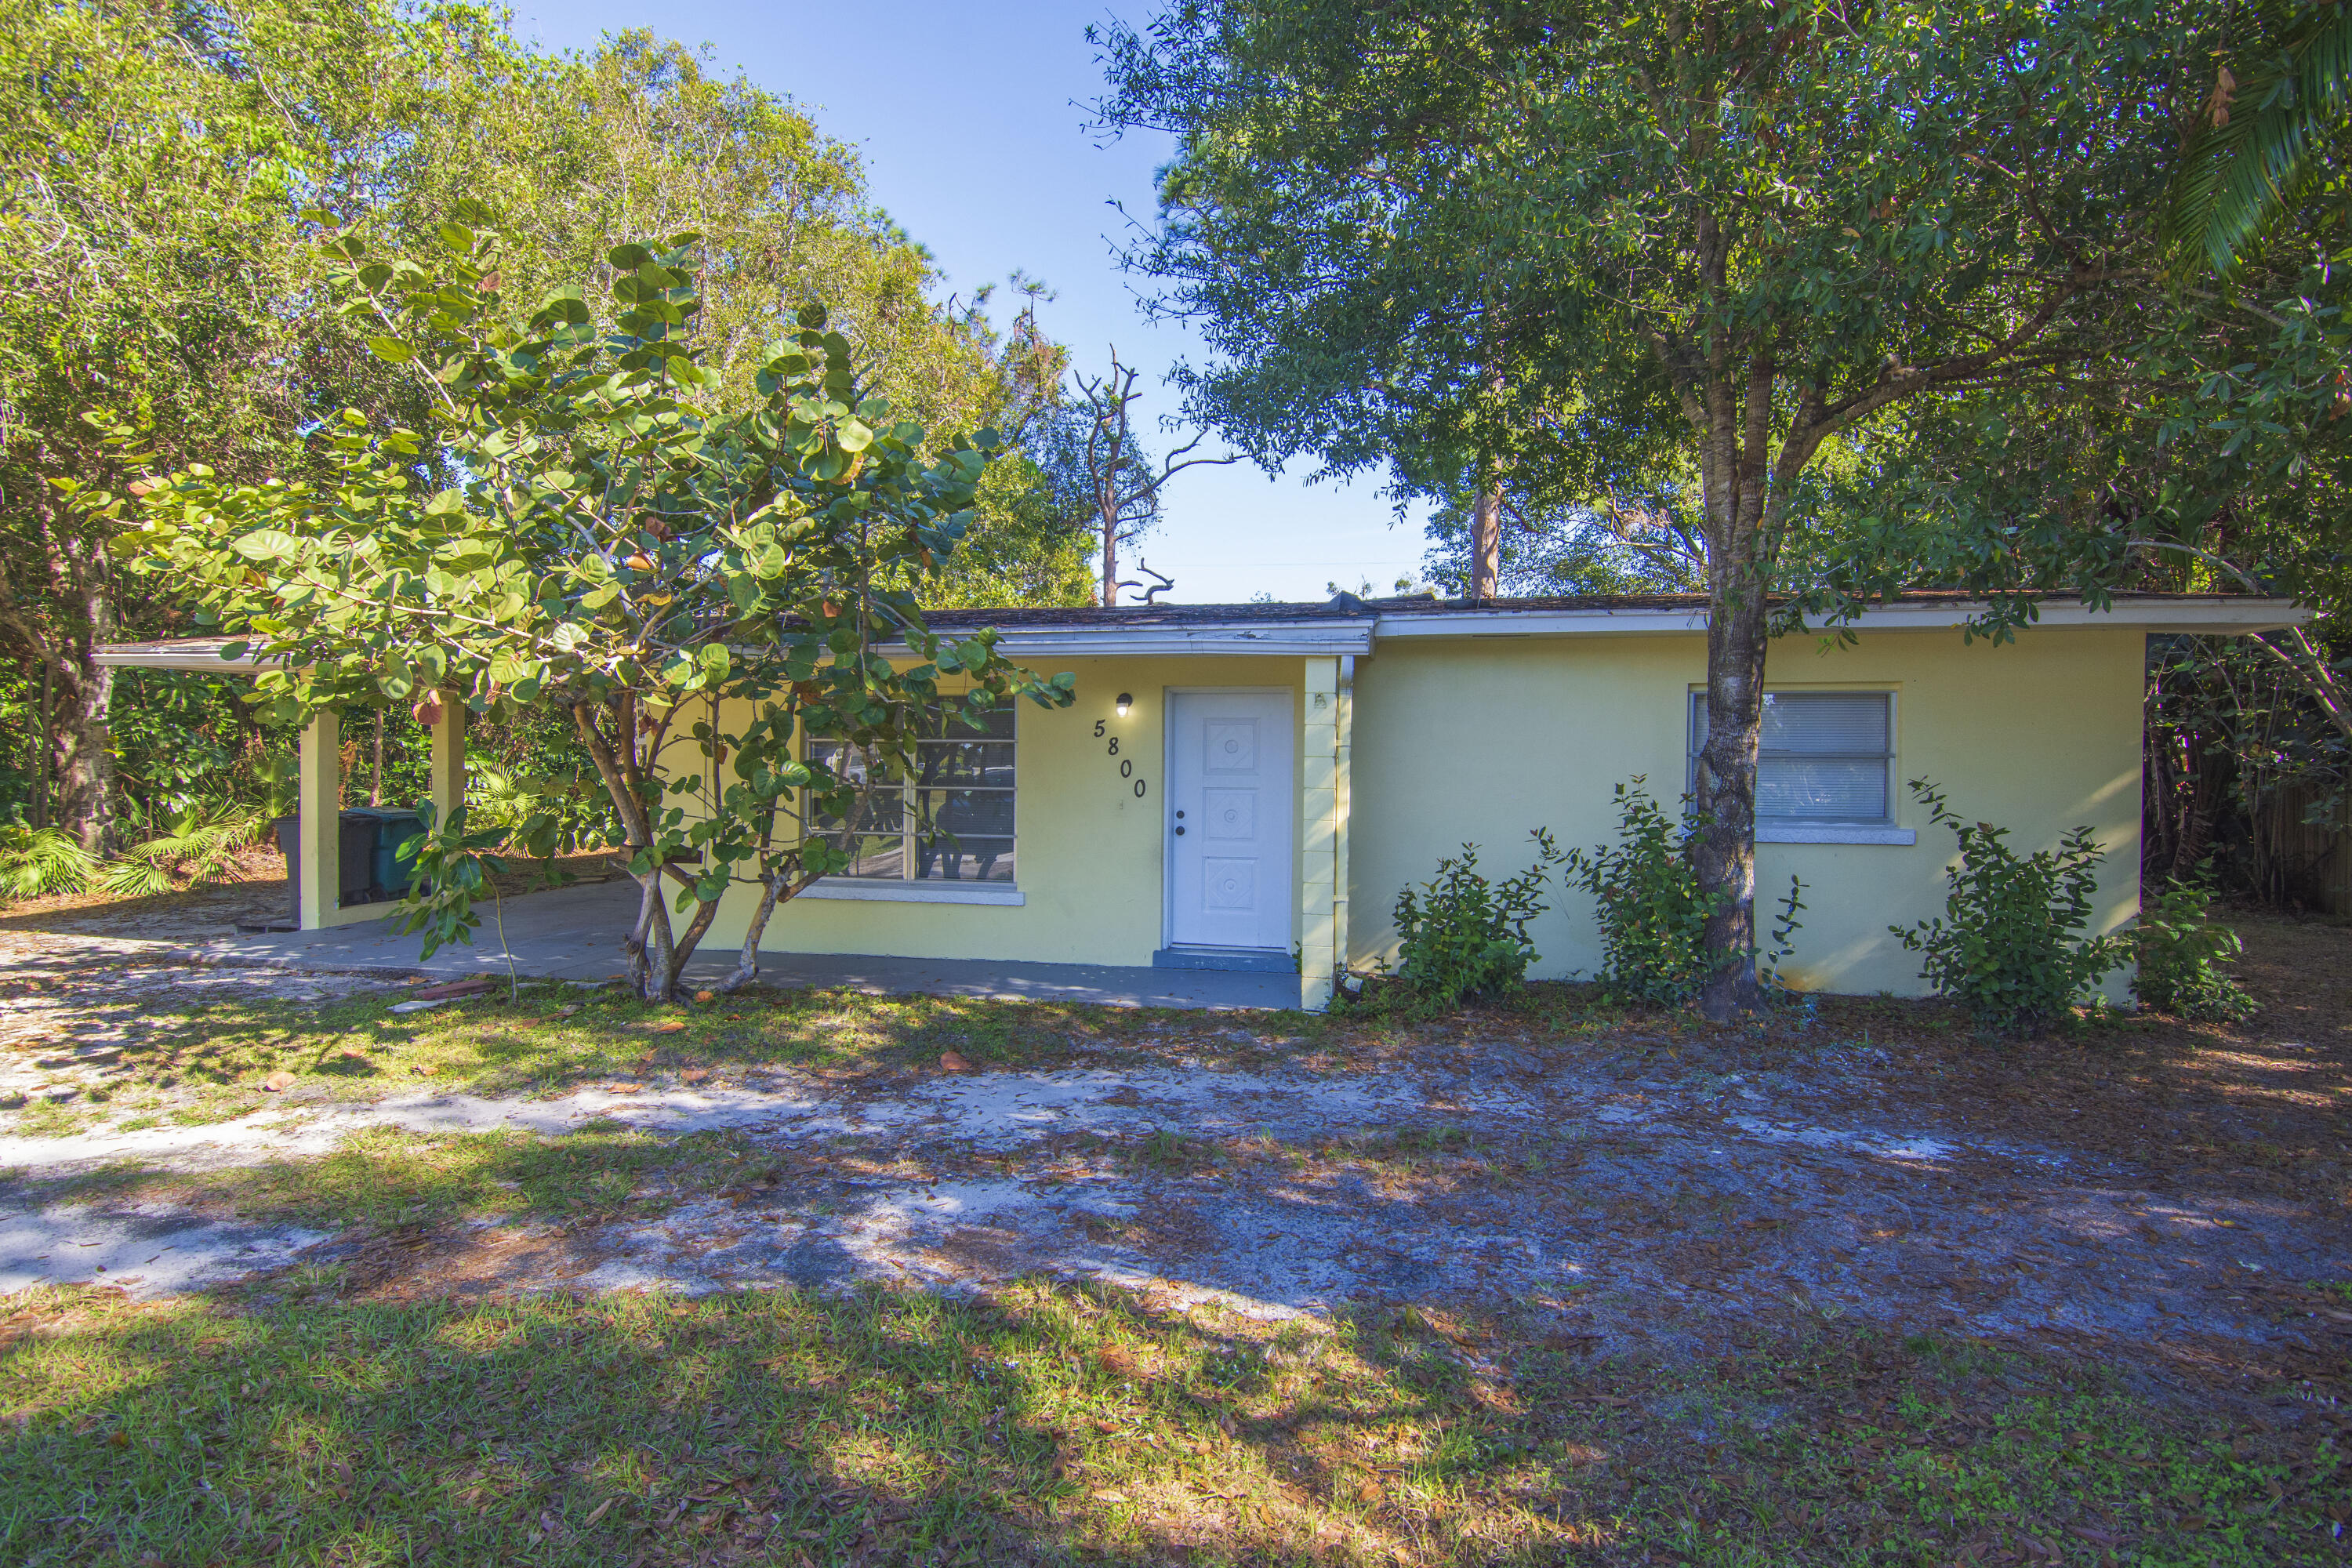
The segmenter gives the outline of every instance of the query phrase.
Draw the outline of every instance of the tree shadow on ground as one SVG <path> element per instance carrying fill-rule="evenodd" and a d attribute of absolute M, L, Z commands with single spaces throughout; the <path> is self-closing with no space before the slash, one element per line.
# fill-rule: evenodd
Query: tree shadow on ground
<path fill-rule="evenodd" d="M 2330 1447 L 2297 1433 L 2130 1394 L 2099 1373 L 1980 1343 L 1793 1320 L 1710 1358 L 1599 1360 L 1533 1339 L 1513 1321 L 1423 1306 L 1277 1324 L 1174 1313 L 1128 1293 L 1024 1281 L 985 1301 L 902 1292 L 545 1296 L 470 1303 L 346 1301 L 332 1270 L 305 1269 L 240 1294 L 136 1304 L 101 1291 L 39 1290 L 1 1302 L 0 1550 L 21 1563 L 835 1563 L 1823 1562 L 1869 1540 L 1892 1562 L 2088 1560 L 2121 1542 L 2169 1561 L 2242 1564 L 2332 1560 L 2326 1506 L 2343 1494 Z"/>

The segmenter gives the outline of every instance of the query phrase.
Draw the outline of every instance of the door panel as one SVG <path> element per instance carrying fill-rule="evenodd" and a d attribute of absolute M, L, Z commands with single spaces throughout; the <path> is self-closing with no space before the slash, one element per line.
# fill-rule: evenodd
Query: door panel
<path fill-rule="evenodd" d="M 1287 950 L 1292 942 L 1292 828 L 1295 813 L 1291 696 L 1283 689 L 1171 693 L 1169 699 L 1169 942 L 1174 945 Z"/>

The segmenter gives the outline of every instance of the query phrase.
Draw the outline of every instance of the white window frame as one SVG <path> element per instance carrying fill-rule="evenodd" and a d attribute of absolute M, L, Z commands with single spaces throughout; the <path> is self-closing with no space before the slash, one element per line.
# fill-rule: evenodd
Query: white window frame
<path fill-rule="evenodd" d="M 1896 825 L 1899 742 L 1899 693 L 1895 689 L 1866 687 L 1844 688 L 1768 688 L 1768 695 L 1788 697 L 1823 696 L 1883 698 L 1886 706 L 1885 789 L 1886 816 L 1874 820 L 1813 819 L 1757 816 L 1754 837 L 1758 843 L 1844 844 L 1906 846 L 1916 844 L 1916 830 Z M 1698 752 L 1697 741 L 1706 709 L 1706 692 L 1703 687 L 1692 687 L 1688 692 L 1684 727 L 1686 790 L 1695 792 Z M 1804 753 L 1814 760 L 1874 760 L 1875 753 Z"/>
<path fill-rule="evenodd" d="M 986 881 L 919 879 L 913 874 L 918 862 L 912 796 L 919 783 L 913 776 L 900 781 L 904 822 L 900 876 L 895 879 L 837 876 L 822 879 L 803 890 L 799 897 L 851 901 L 877 901 L 1002 906 L 1024 906 L 1025 897 L 1016 881 Z M 1013 797 L 1013 827 L 1011 837 L 1017 879 L 1019 862 L 1021 715 L 1017 706 L 1011 709 L 1013 734 L 1002 742 L 1014 748 L 1013 784 L 1003 792 Z M 825 742 L 830 737 L 803 733 L 803 758 L 808 746 Z M 963 693 L 941 691 L 942 704 Z M 986 738 L 947 734 L 941 740 Z M 814 822 L 814 803 L 807 808 Z"/>

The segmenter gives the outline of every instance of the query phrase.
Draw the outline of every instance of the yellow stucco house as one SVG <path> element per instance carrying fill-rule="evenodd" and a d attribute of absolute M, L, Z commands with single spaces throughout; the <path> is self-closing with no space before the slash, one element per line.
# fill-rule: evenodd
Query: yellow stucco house
<path fill-rule="evenodd" d="M 1400 889 L 1470 841 L 1497 875 L 1525 864 L 1529 830 L 1548 826 L 1564 846 L 1602 843 L 1615 829 L 1612 786 L 1640 774 L 1663 802 L 1682 794 L 1700 731 L 1706 605 L 1696 597 L 1360 601 L 1345 595 L 1328 603 L 940 612 L 934 628 L 1000 627 L 1007 654 L 1045 672 L 1075 671 L 1078 701 L 1067 710 L 1023 706 L 981 737 L 961 730 L 922 743 L 924 765 L 905 786 L 954 837 L 951 845 L 882 831 L 850 875 L 820 883 L 776 912 L 762 944 L 780 952 L 1297 972 L 1302 1006 L 1321 1007 L 1340 975 L 1395 956 L 1391 910 Z M 2108 851 L 2096 923 L 2111 931 L 2137 909 L 2145 647 L 2151 633 L 2242 634 L 2295 623 L 2285 601 L 2229 596 L 2123 595 L 2105 612 L 2056 599 L 2011 643 L 1963 637 L 1974 604 L 1954 595 L 1918 594 L 1865 614 L 1851 647 L 1793 635 L 1771 648 L 1758 837 L 1763 897 L 1801 877 L 1808 910 L 1783 977 L 1801 989 L 1918 994 L 1917 963 L 1887 931 L 1939 910 L 1952 845 L 1903 787 L 1921 776 L 1945 786 L 1958 811 L 2006 826 L 2025 850 L 2087 824 Z M 1591 972 L 1600 958 L 1588 899 L 1563 890 L 1534 928 L 1539 979 Z M 331 801 L 336 740 L 329 719 L 305 742 L 305 774 Z M 455 800 L 463 774 L 455 718 L 436 736 L 436 794 Z M 732 893 L 705 946 L 740 945 L 755 897 L 747 887 Z M 305 882 L 332 888 L 331 836 L 305 825 Z M 382 913 L 327 908 L 320 924 Z M 119 663 L 164 663 L 123 648 Z"/>

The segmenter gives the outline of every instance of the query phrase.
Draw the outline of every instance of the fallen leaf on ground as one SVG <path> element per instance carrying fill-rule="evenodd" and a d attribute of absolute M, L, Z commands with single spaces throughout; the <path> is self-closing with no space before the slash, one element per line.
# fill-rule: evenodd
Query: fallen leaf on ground
<path fill-rule="evenodd" d="M 583 1521 L 583 1527 L 595 1524 L 611 1508 L 615 1500 L 608 1499 L 591 1512 Z"/>
<path fill-rule="evenodd" d="M 297 1082 L 296 1076 L 283 1068 L 270 1073 L 262 1082 L 263 1089 L 269 1092 L 281 1092 L 292 1087 Z"/>
<path fill-rule="evenodd" d="M 941 1054 L 939 1059 L 940 1066 L 944 1070 L 956 1073 L 965 1072 L 971 1070 L 971 1063 L 958 1052 L 950 1050 Z"/>
<path fill-rule="evenodd" d="M 707 989 L 697 991 L 694 994 L 694 1001 L 698 1004 L 707 1005 L 717 1000 L 717 993 Z"/>
<path fill-rule="evenodd" d="M 681 1020 L 669 1020 L 652 1026 L 652 1032 L 659 1034 L 670 1034 L 683 1031 L 688 1026 Z"/>
<path fill-rule="evenodd" d="M 418 1076 L 434 1076 L 437 1074 L 438 1068 L 436 1065 L 427 1064 L 412 1065 L 411 1072 Z"/>
<path fill-rule="evenodd" d="M 708 1079 L 710 1075 L 709 1069 L 701 1068 L 688 1068 L 681 1074 L 681 1080 L 687 1083 L 696 1083 Z"/>

